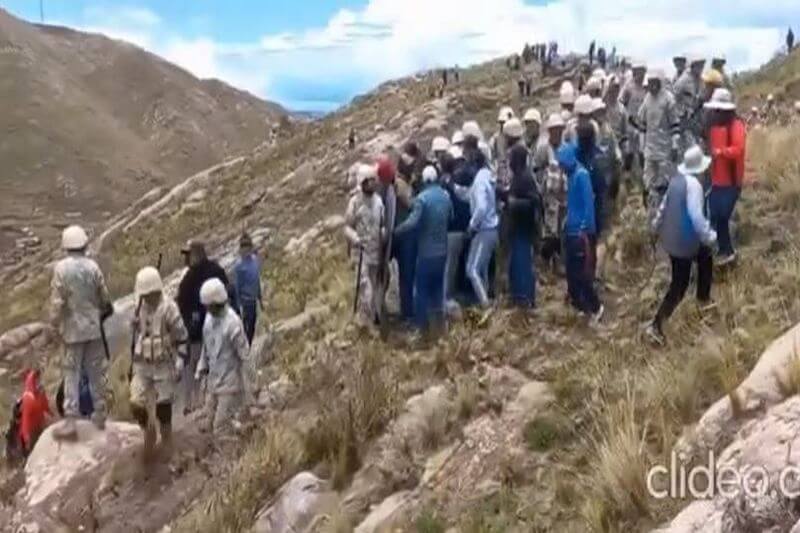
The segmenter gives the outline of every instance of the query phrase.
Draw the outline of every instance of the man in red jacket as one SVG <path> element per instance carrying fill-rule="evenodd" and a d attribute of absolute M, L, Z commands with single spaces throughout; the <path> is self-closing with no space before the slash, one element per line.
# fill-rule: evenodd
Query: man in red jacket
<path fill-rule="evenodd" d="M 25 376 L 23 393 L 20 400 L 20 418 L 18 435 L 20 447 L 26 457 L 29 454 L 47 424 L 48 417 L 52 415 L 46 393 L 40 383 L 40 370 L 28 370 Z"/>
<path fill-rule="evenodd" d="M 732 95 L 728 89 L 720 88 L 715 90 L 710 101 L 703 105 L 709 112 L 709 130 L 708 137 L 710 153 L 713 159 L 711 170 L 711 190 L 709 198 L 709 212 L 711 223 L 718 235 L 719 249 L 719 257 L 717 264 L 721 266 L 735 262 L 736 256 L 730 234 L 729 223 L 740 195 L 744 177 L 746 142 L 746 127 L 744 121 L 738 117 Z"/>

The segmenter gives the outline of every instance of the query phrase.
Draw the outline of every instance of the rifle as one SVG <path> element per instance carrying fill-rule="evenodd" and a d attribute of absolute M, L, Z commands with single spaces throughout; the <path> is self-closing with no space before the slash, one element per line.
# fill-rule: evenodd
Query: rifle
<path fill-rule="evenodd" d="M 353 308 L 353 315 L 357 313 L 360 290 L 360 282 L 362 273 L 363 259 L 363 248 L 359 246 L 359 260 L 357 270 L 357 274 L 355 284 L 355 294 Z"/>

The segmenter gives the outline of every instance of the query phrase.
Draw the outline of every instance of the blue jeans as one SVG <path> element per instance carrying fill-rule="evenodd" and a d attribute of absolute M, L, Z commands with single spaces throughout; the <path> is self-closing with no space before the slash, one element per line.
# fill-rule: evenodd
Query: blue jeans
<path fill-rule="evenodd" d="M 580 311 L 589 314 L 594 314 L 598 312 L 601 305 L 594 287 L 595 265 L 592 249 L 592 245 L 589 236 L 583 235 L 568 235 L 565 239 L 565 262 L 568 291 L 572 305 Z"/>
<path fill-rule="evenodd" d="M 467 276 L 471 283 L 476 297 L 483 308 L 488 307 L 490 303 L 487 289 L 488 285 L 488 273 L 489 263 L 493 255 L 498 242 L 498 233 L 496 229 L 477 232 L 471 240 L 466 269 Z"/>
<path fill-rule="evenodd" d="M 241 316 L 245 333 L 249 343 L 252 344 L 254 335 L 258 311 L 258 304 L 254 301 L 250 302 L 244 301 L 241 304 Z"/>
<path fill-rule="evenodd" d="M 415 325 L 423 331 L 427 329 L 429 322 L 429 313 L 439 320 L 443 317 L 444 289 L 444 278 L 447 255 L 438 257 L 419 257 L 416 264 L 415 295 L 414 305 L 415 309 Z"/>
<path fill-rule="evenodd" d="M 536 283 L 535 268 L 533 260 L 531 237 L 523 232 L 518 232 L 511 235 L 511 250 L 509 264 L 509 274 L 511 298 L 515 305 L 530 307 L 535 306 Z"/>
<path fill-rule="evenodd" d="M 723 256 L 728 256 L 734 253 L 734 249 L 730 233 L 730 228 L 729 224 L 737 202 L 741 193 L 741 188 L 733 186 L 726 187 L 712 186 L 709 198 L 709 216 L 711 224 L 717 233 L 719 246 L 719 253 Z"/>
<path fill-rule="evenodd" d="M 399 278 L 398 280 L 401 312 L 402 317 L 407 320 L 412 320 L 414 317 L 414 284 L 417 259 L 417 237 L 416 232 L 411 231 L 394 237 L 393 246 L 394 250 L 393 254 L 398 263 Z"/>

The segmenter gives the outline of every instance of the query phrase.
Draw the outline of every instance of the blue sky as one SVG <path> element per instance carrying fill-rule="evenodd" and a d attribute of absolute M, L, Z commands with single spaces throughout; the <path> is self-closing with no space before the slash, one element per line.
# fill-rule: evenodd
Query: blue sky
<path fill-rule="evenodd" d="M 329 111 L 385 80 L 441 65 L 466 65 L 518 50 L 525 41 L 558 39 L 562 50 L 584 49 L 592 38 L 659 66 L 668 66 L 673 51 L 709 55 L 724 52 L 733 68 L 752 68 L 769 59 L 780 46 L 789 23 L 800 36 L 800 0 L 605 0 L 159 0 L 44 0 L 45 22 L 96 32 L 131 42 L 173 61 L 200 77 L 215 77 L 296 110 Z M 36 22 L 39 18 L 39 0 L 0 0 L 0 4 L 17 16 Z"/>

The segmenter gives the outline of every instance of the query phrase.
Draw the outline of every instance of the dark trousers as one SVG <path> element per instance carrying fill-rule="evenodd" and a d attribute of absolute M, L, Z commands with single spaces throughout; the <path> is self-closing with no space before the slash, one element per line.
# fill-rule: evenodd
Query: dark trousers
<path fill-rule="evenodd" d="M 531 238 L 523 232 L 514 232 L 511 237 L 511 251 L 509 263 L 509 276 L 511 297 L 514 304 L 519 306 L 530 307 L 535 305 L 536 282 L 533 258 Z"/>
<path fill-rule="evenodd" d="M 732 186 L 726 187 L 712 186 L 709 198 L 709 216 L 711 224 L 718 236 L 719 250 L 720 255 L 724 256 L 728 256 L 734 253 L 734 249 L 730 232 L 730 220 L 732 216 L 737 202 L 741 193 L 741 188 Z"/>
<path fill-rule="evenodd" d="M 249 343 L 252 344 L 253 341 L 258 311 L 258 303 L 254 301 L 252 302 L 241 302 L 241 316 L 243 323 L 245 333 Z"/>
<path fill-rule="evenodd" d="M 444 292 L 444 278 L 447 256 L 439 257 L 419 257 L 416 264 L 415 292 L 415 298 L 414 302 L 415 314 L 414 318 L 416 326 L 423 331 L 427 329 L 430 315 L 437 321 L 441 321 L 443 314 Z"/>
<path fill-rule="evenodd" d="M 678 305 L 684 297 L 690 281 L 692 263 L 696 262 L 698 266 L 697 287 L 697 299 L 701 302 L 709 302 L 712 282 L 713 262 L 711 249 L 702 245 L 696 256 L 692 258 L 680 258 L 671 256 L 671 280 L 669 288 L 658 310 L 654 323 L 659 330 L 664 322 L 671 316 Z"/>
<path fill-rule="evenodd" d="M 398 278 L 401 313 L 402 317 L 407 320 L 413 320 L 414 316 L 414 283 L 417 259 L 417 237 L 415 232 L 409 232 L 395 237 L 393 243 L 394 251 L 394 255 L 398 263 Z"/>
<path fill-rule="evenodd" d="M 594 314 L 598 312 L 601 306 L 594 286 L 595 268 L 595 262 L 591 242 L 588 236 L 584 235 L 568 235 L 565 239 L 565 261 L 568 291 L 572 305 L 580 311 L 589 314 Z"/>

